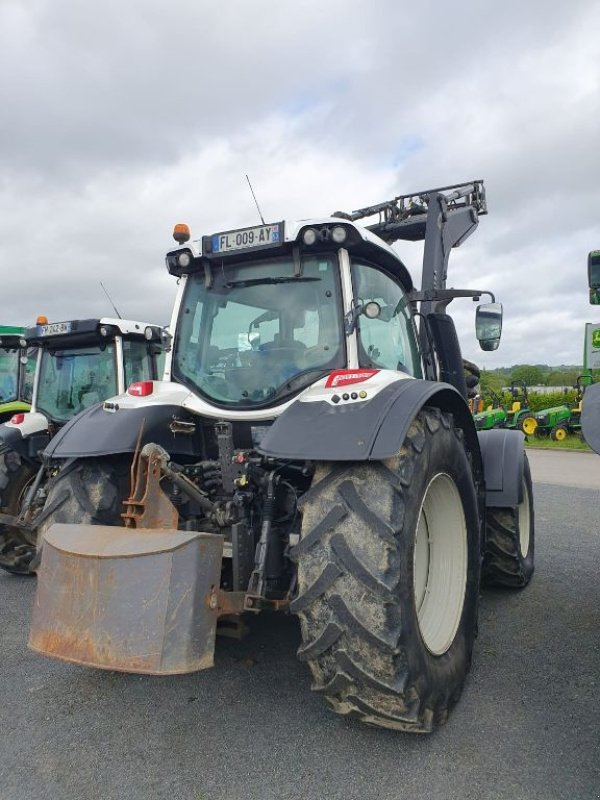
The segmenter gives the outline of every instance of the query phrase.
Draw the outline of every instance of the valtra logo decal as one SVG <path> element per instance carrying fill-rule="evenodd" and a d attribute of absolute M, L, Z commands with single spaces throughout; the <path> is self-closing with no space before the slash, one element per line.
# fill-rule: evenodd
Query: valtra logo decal
<path fill-rule="evenodd" d="M 366 381 L 381 371 L 377 369 L 359 369 L 357 370 L 337 370 L 332 372 L 327 379 L 325 386 L 327 388 L 337 388 Z"/>

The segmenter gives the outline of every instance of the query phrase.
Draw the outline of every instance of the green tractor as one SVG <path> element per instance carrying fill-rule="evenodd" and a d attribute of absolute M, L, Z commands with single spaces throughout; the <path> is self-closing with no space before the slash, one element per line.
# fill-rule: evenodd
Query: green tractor
<path fill-rule="evenodd" d="M 33 375 L 35 367 L 33 360 L 28 360 L 26 350 L 23 345 L 24 327 L 7 326 L 1 325 L 0 330 L 0 423 L 8 421 L 15 413 L 29 411 L 33 385 Z"/>
<path fill-rule="evenodd" d="M 489 390 L 492 400 L 492 404 L 482 411 L 474 415 L 475 426 L 478 431 L 485 430 L 490 430 L 494 428 L 506 427 L 507 413 L 501 397 L 492 390 Z"/>
<path fill-rule="evenodd" d="M 506 428 L 520 430 L 523 418 L 529 414 L 529 404 L 526 385 L 520 381 L 516 381 L 509 387 L 513 402 L 509 411 L 505 406 L 502 398 L 492 390 L 489 391 L 494 403 L 486 409 L 474 415 L 474 419 L 477 430 L 490 430 L 494 428 Z"/>
<path fill-rule="evenodd" d="M 534 435 L 540 437 L 549 436 L 554 441 L 563 441 L 569 433 L 579 433 L 581 429 L 582 398 L 585 387 L 584 380 L 589 380 L 588 376 L 578 376 L 575 386 L 576 392 L 575 406 L 570 406 L 566 404 L 543 409 L 537 412 L 529 412 L 522 419 L 522 430 L 528 436 Z"/>

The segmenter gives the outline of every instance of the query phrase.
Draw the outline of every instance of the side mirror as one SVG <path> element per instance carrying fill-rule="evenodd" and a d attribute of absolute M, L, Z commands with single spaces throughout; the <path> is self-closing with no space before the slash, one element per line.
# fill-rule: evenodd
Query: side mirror
<path fill-rule="evenodd" d="M 492 351 L 497 349 L 500 342 L 502 327 L 503 308 L 501 303 L 478 304 L 476 311 L 476 336 L 480 344 L 481 349 L 487 351 Z"/>
<path fill-rule="evenodd" d="M 590 304 L 595 305 L 600 305 L 600 250 L 592 251 L 588 254 L 588 272 L 589 300 Z"/>

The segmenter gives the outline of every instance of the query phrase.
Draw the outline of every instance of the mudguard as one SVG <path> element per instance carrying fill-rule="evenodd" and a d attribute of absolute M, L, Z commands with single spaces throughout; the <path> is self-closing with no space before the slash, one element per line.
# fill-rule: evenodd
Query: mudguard
<path fill-rule="evenodd" d="M 49 440 L 48 423 L 46 417 L 39 413 L 26 413 L 24 422 L 19 424 L 9 422 L 0 425 L 0 454 L 9 450 L 16 452 L 23 460 L 39 462 L 39 452 L 43 450 Z"/>
<path fill-rule="evenodd" d="M 300 399 L 287 408 L 273 424 L 262 440 L 259 450 L 267 456 L 294 460 L 345 461 L 383 460 L 397 454 L 405 438 L 412 420 L 424 405 L 433 406 L 452 413 L 456 422 L 464 431 L 466 442 L 474 460 L 476 471 L 479 464 L 479 447 L 473 421 L 465 400 L 455 388 L 448 384 L 417 379 L 403 379 L 390 383 L 369 400 L 334 405 L 327 401 L 305 402 Z"/>
<path fill-rule="evenodd" d="M 581 426 L 583 436 L 585 440 L 596 453 L 600 453 L 600 384 L 594 384 L 586 387 L 583 397 L 582 403 Z"/>
<path fill-rule="evenodd" d="M 183 422 L 194 423 L 194 418 L 178 405 L 166 404 L 145 405 L 120 409 L 117 398 L 86 410 L 69 421 L 53 438 L 44 452 L 44 458 L 94 457 L 134 452 L 139 441 L 142 446 L 148 442 L 153 442 L 167 449 L 169 453 L 186 455 L 198 452 L 197 432 L 193 426 L 186 433 L 176 432 L 172 425 L 174 418 Z"/>
<path fill-rule="evenodd" d="M 506 507 L 515 508 L 523 499 L 524 441 L 524 436 L 520 431 L 503 429 L 494 429 L 478 432 L 479 443 L 482 456 L 486 489 L 486 507 Z"/>

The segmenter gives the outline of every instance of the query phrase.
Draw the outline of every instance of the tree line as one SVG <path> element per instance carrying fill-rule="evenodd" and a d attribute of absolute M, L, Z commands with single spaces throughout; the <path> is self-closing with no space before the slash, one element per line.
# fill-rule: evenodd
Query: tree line
<path fill-rule="evenodd" d="M 583 371 L 582 367 L 574 365 L 564 365 L 558 366 L 521 364 L 510 367 L 481 371 L 480 392 L 484 405 L 496 404 L 500 398 L 502 404 L 509 405 L 513 402 L 510 392 L 502 391 L 508 387 L 522 388 L 523 383 L 530 391 L 530 405 L 533 409 L 547 407 L 566 403 L 572 405 L 576 402 L 577 398 L 576 384 Z M 556 392 L 535 395 L 535 386 L 558 387 Z M 593 381 L 600 381 L 600 372 L 593 372 Z"/>

